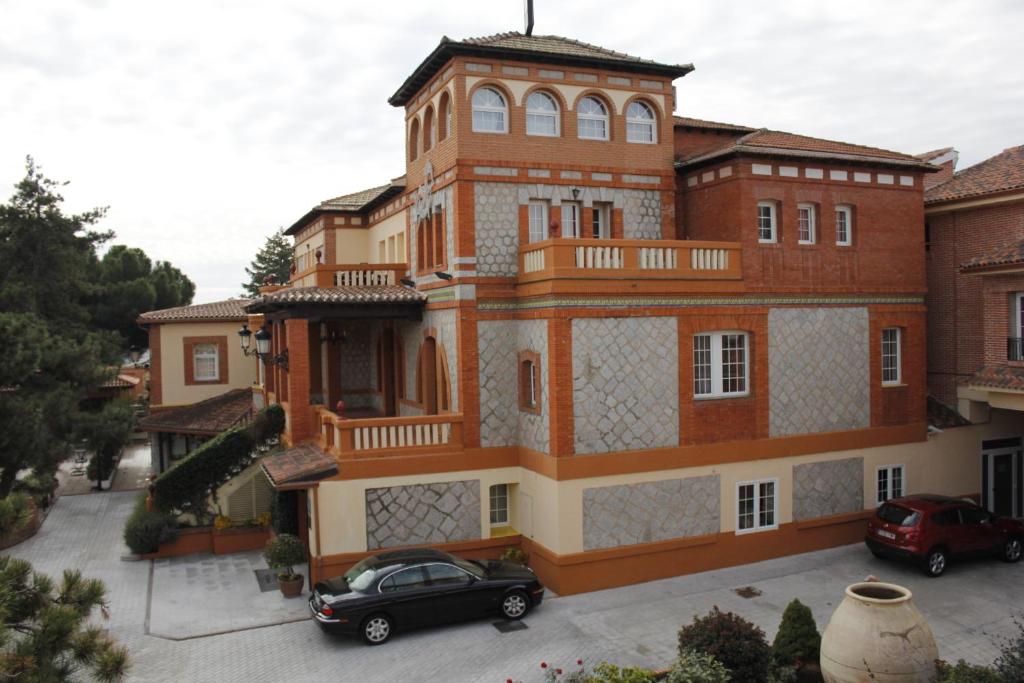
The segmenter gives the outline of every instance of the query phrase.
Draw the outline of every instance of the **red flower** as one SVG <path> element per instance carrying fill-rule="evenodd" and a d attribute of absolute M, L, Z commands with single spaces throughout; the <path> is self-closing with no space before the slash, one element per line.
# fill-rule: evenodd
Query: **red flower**
<path fill-rule="evenodd" d="M 506 681 L 506 683 L 514 683 L 513 680 L 514 679 L 508 678 Z"/>
<path fill-rule="evenodd" d="M 562 669 L 556 667 L 555 672 L 557 675 L 561 675 L 562 673 Z"/>
<path fill-rule="evenodd" d="M 583 661 L 582 659 L 578 659 L 577 661 L 577 665 L 581 666 L 583 665 Z"/>
<path fill-rule="evenodd" d="M 548 667 L 547 663 L 542 661 L 539 666 L 543 669 L 549 668 Z"/>

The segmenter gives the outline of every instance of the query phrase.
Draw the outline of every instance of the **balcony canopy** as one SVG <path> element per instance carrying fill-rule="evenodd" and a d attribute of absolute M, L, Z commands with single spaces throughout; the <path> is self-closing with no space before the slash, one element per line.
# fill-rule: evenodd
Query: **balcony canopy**
<path fill-rule="evenodd" d="M 426 300 L 426 295 L 414 289 L 399 285 L 351 285 L 327 287 L 288 287 L 263 296 L 246 307 L 247 313 L 280 314 L 274 317 L 291 318 L 366 318 L 420 320 Z"/>

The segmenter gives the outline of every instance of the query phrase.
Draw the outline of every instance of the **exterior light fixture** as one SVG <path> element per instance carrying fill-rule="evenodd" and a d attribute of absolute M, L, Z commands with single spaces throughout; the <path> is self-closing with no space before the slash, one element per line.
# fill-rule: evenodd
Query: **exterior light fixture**
<path fill-rule="evenodd" d="M 417 286 L 414 280 L 407 278 L 401 278 L 400 281 L 401 284 L 407 287 L 414 288 Z"/>
<path fill-rule="evenodd" d="M 579 194 L 581 190 L 577 187 L 571 187 L 570 190 L 574 200 L 578 199 Z"/>
<path fill-rule="evenodd" d="M 132 345 L 129 349 L 129 356 L 131 361 L 133 365 L 137 363 L 141 355 L 141 349 L 136 345 Z"/>
<path fill-rule="evenodd" d="M 255 355 L 267 365 L 278 365 L 288 372 L 288 349 L 283 350 L 281 354 L 271 357 L 271 333 L 265 325 L 254 333 L 249 330 L 247 324 L 243 323 L 242 327 L 238 332 L 242 352 L 246 357 Z M 250 348 L 252 338 L 257 342 L 254 350 Z"/>
<path fill-rule="evenodd" d="M 254 350 L 250 350 L 250 345 L 253 334 L 249 329 L 247 323 L 244 323 L 237 333 L 239 337 L 241 349 L 245 356 L 250 356 L 258 353 Z"/>
<path fill-rule="evenodd" d="M 449 281 L 453 279 L 453 275 L 440 271 L 435 271 L 435 276 L 442 280 Z"/>

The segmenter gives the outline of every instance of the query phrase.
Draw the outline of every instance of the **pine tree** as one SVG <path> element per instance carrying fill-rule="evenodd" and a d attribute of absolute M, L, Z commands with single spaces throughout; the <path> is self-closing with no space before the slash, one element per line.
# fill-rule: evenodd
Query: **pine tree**
<path fill-rule="evenodd" d="M 287 283 L 290 277 L 293 257 L 293 249 L 282 227 L 267 238 L 263 246 L 257 253 L 250 265 L 245 271 L 249 277 L 249 281 L 242 284 L 243 289 L 248 296 L 255 297 L 259 295 L 258 288 L 264 285 L 267 277 L 271 275 L 276 283 Z"/>

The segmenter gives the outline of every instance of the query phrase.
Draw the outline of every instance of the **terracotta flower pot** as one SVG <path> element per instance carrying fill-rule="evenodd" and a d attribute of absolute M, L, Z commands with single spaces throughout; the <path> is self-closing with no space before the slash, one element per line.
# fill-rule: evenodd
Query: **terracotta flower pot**
<path fill-rule="evenodd" d="M 278 585 L 280 590 L 284 597 L 289 598 L 297 597 L 301 595 L 304 583 L 304 577 L 301 575 L 293 575 L 297 578 L 291 579 L 282 579 L 280 574 L 278 577 Z"/>
<path fill-rule="evenodd" d="M 923 683 L 935 680 L 938 649 L 931 629 L 912 601 L 912 593 L 906 588 L 892 584 L 876 582 L 864 582 L 851 585 L 846 590 L 846 596 L 833 614 L 823 634 L 820 655 L 820 666 L 826 683 L 857 683 L 868 680 L 883 683 Z"/>

